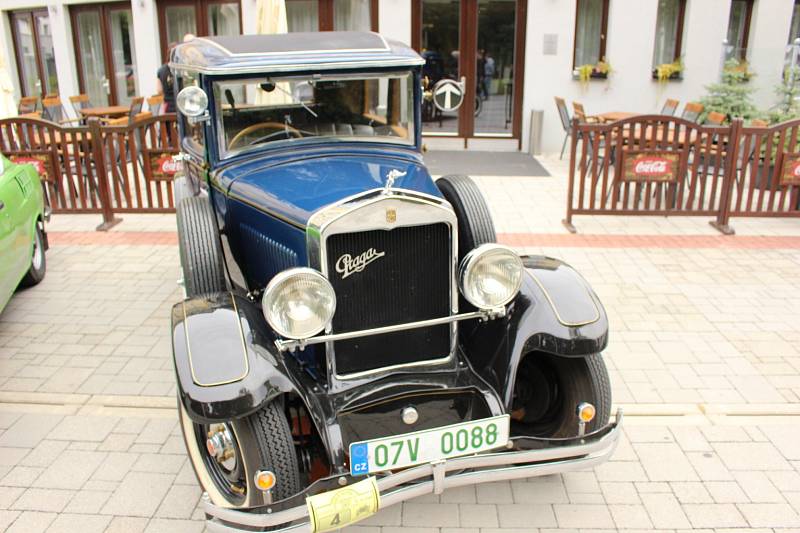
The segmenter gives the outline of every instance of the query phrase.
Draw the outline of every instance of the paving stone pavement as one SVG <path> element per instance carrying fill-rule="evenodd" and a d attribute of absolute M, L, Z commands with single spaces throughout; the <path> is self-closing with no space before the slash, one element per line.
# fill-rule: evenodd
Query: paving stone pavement
<path fill-rule="evenodd" d="M 800 354 L 795 344 L 800 338 L 799 248 L 669 248 L 620 246 L 526 246 L 523 251 L 557 256 L 574 265 L 595 287 L 612 320 L 607 356 L 615 402 L 627 411 L 625 435 L 612 461 L 591 470 L 522 481 L 483 484 L 420 498 L 385 510 L 349 530 L 359 533 L 494 533 L 615 530 L 800 532 Z M 201 532 L 204 528 L 199 489 L 185 454 L 175 409 L 175 388 L 168 335 L 169 309 L 181 297 L 176 246 L 120 238 L 119 243 L 54 245 L 48 253 L 48 276 L 40 286 L 17 293 L 0 316 L 0 530 L 15 532 Z M 477 178 L 490 202 L 500 233 L 564 233 L 558 223 L 564 206 L 552 207 L 564 186 L 555 161 L 552 178 Z M 577 224 L 585 233 L 641 235 L 715 235 L 704 220 L 628 219 L 624 223 L 588 216 Z M 742 235 L 800 235 L 798 221 L 749 221 L 736 227 Z M 173 231 L 173 218 L 128 216 L 115 232 Z M 92 231 L 98 217 L 55 216 L 50 231 Z"/>

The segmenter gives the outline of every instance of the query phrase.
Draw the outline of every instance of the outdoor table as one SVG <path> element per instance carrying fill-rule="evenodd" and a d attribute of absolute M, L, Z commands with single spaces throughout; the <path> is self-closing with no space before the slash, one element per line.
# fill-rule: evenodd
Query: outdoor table
<path fill-rule="evenodd" d="M 640 114 L 638 113 L 617 111 L 613 111 L 597 115 L 597 118 L 603 123 L 608 123 L 626 119 L 634 117 Z"/>
<path fill-rule="evenodd" d="M 116 106 L 103 106 L 84 108 L 80 109 L 81 114 L 86 117 L 118 117 L 123 116 L 129 113 L 131 107 L 127 106 L 118 105 Z"/>

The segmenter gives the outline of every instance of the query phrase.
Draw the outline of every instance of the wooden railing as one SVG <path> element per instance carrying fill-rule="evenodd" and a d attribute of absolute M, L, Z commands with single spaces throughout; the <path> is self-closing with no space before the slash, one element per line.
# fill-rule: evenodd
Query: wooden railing
<path fill-rule="evenodd" d="M 576 231 L 571 219 L 578 214 L 609 215 L 713 216 L 712 225 L 724 233 L 732 233 L 729 222 L 731 216 L 800 216 L 797 197 L 800 190 L 800 145 L 798 138 L 800 120 L 780 124 L 770 128 L 744 127 L 740 119 L 727 126 L 703 126 L 676 117 L 647 115 L 603 125 L 573 122 L 566 219 L 564 223 L 570 231 Z"/>
<path fill-rule="evenodd" d="M 101 213 L 104 217 L 100 229 L 105 229 L 115 223 L 114 213 L 147 212 L 161 213 L 174 211 L 171 181 L 178 167 L 171 157 L 178 153 L 178 136 L 174 114 L 154 117 L 145 117 L 129 125 L 107 126 L 94 119 L 84 126 L 64 127 L 48 121 L 30 118 L 15 118 L 0 120 L 0 152 L 13 161 L 33 163 L 42 177 L 47 200 L 54 213 Z"/>

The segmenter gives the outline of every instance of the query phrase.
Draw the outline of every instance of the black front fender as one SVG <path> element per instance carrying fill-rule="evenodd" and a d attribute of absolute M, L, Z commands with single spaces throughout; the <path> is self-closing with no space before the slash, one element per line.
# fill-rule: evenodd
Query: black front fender
<path fill-rule="evenodd" d="M 172 310 L 172 338 L 174 362 L 178 381 L 180 400 L 193 420 L 200 423 L 210 423 L 243 417 L 255 412 L 266 402 L 283 393 L 298 392 L 306 387 L 301 374 L 288 368 L 286 359 L 274 348 L 269 331 L 259 310 L 246 299 L 229 293 L 218 293 L 209 296 L 192 298 L 176 304 Z"/>
<path fill-rule="evenodd" d="M 542 256 L 523 256 L 525 272 L 521 289 L 505 318 L 481 325 L 465 341 L 465 349 L 476 368 L 480 369 L 481 374 L 502 396 L 506 409 L 511 409 L 517 369 L 522 357 L 531 352 L 544 352 L 564 357 L 583 357 L 601 352 L 608 342 L 608 321 L 604 308 L 587 282 L 570 266 L 559 260 Z"/>

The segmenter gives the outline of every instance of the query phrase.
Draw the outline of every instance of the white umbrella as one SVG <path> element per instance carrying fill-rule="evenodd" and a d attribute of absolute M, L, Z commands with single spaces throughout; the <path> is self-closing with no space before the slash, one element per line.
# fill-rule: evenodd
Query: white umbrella
<path fill-rule="evenodd" d="M 17 116 L 17 108 L 14 93 L 14 86 L 10 77 L 4 53 L 0 48 L 0 118 L 5 118 Z"/>

